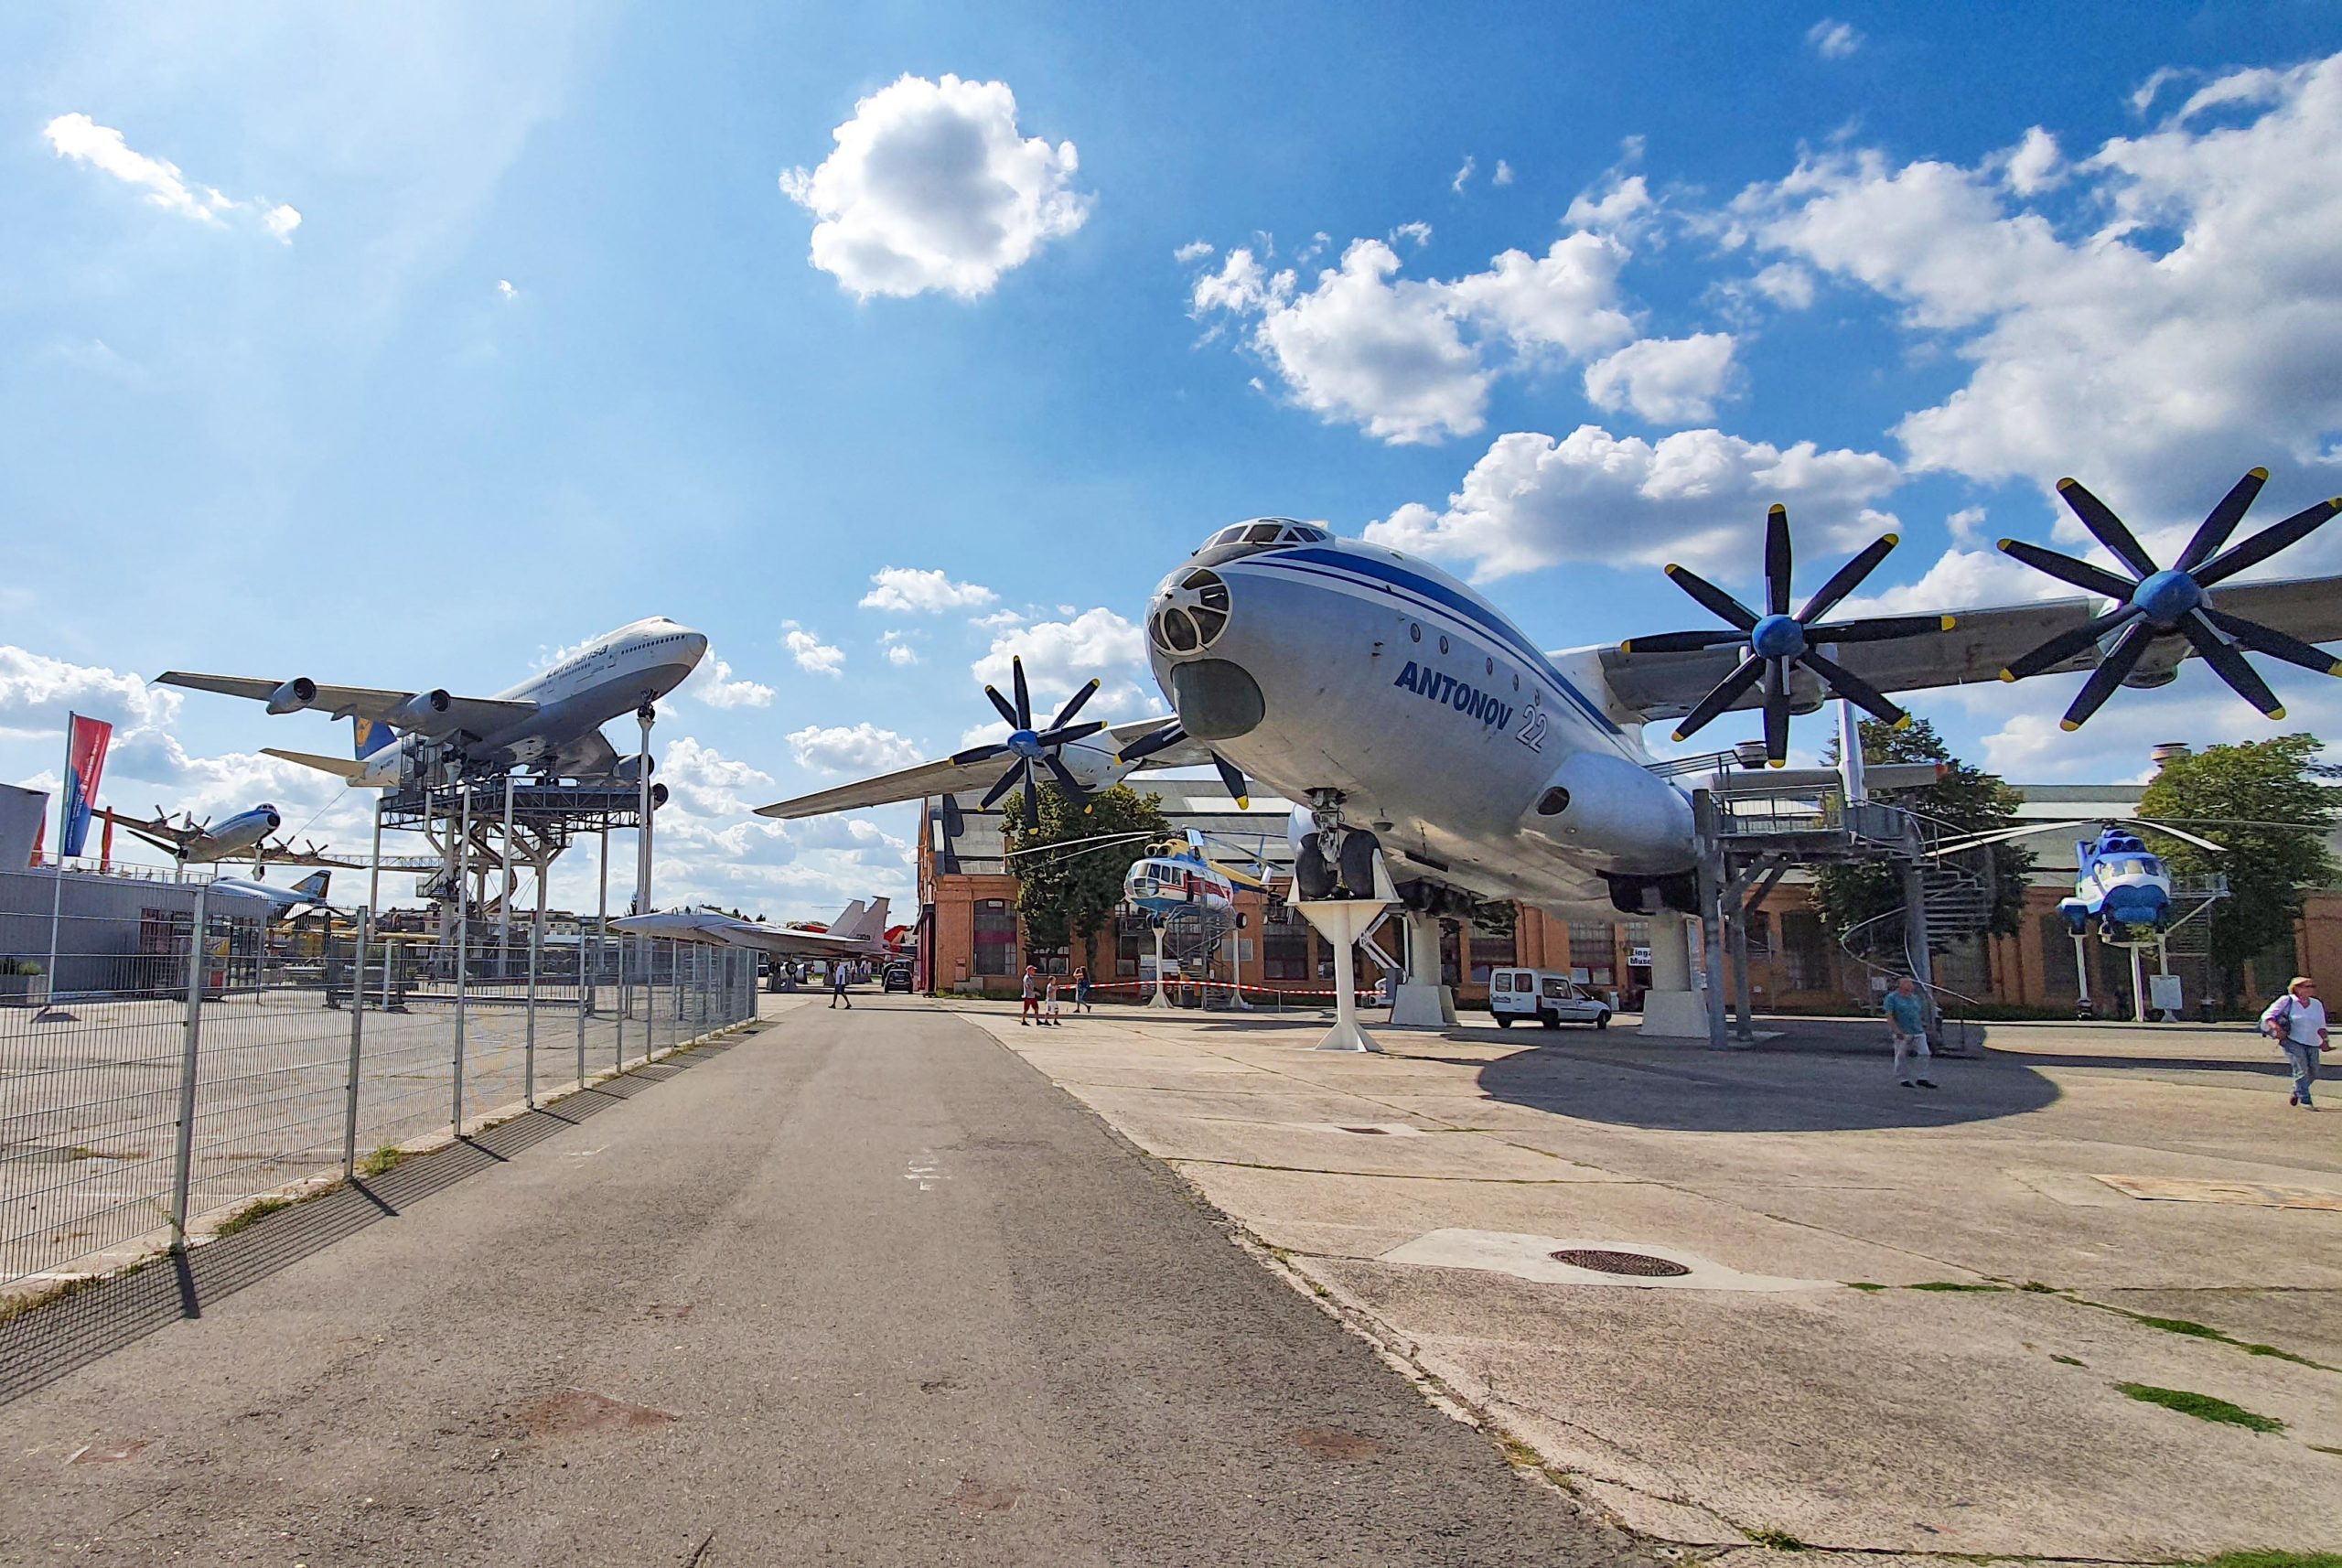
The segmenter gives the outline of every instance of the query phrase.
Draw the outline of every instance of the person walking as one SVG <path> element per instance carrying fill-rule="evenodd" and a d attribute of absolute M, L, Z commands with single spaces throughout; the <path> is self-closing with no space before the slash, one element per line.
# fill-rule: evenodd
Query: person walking
<path fill-rule="evenodd" d="M 1044 1016 L 1044 1022 L 1050 1026 L 1058 1026 L 1060 1023 L 1059 981 L 1053 973 L 1047 981 Z"/>
<path fill-rule="evenodd" d="M 2319 1053 L 2331 1049 L 2326 1011 L 2311 978 L 2295 977 L 2283 993 L 2261 1015 L 2261 1030 L 2276 1039 L 2287 1057 L 2292 1072 L 2293 1090 L 2289 1103 L 2315 1112 L 2311 1090 L 2317 1077 Z"/>
<path fill-rule="evenodd" d="M 1939 1087 L 1924 1075 L 1930 1054 L 1926 1036 L 1926 1004 L 1912 977 L 1904 976 L 1886 998 L 1884 1010 L 1889 1023 L 1896 1079 L 1901 1086 L 1932 1089 Z"/>
<path fill-rule="evenodd" d="M 1021 983 L 1021 1004 L 1019 1020 L 1020 1026 L 1036 1022 L 1039 1016 L 1039 993 L 1038 972 L 1037 967 L 1028 963 L 1024 972 Z"/>
<path fill-rule="evenodd" d="M 1074 1000 L 1077 1012 L 1089 1012 L 1093 1010 L 1090 1001 L 1090 976 L 1086 965 L 1076 968 L 1074 978 Z"/>
<path fill-rule="evenodd" d="M 847 1010 L 852 1010 L 851 997 L 847 990 L 850 976 L 849 966 L 841 961 L 831 963 L 830 969 L 832 986 L 831 1008 L 835 1009 L 842 1002 Z"/>

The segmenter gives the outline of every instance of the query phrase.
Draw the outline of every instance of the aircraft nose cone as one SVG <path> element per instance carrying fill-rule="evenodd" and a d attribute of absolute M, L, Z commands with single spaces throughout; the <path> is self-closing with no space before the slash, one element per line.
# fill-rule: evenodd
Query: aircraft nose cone
<path fill-rule="evenodd" d="M 265 821 L 269 829 L 274 831 L 281 826 L 281 818 L 278 813 L 274 811 L 269 811 L 265 816 Z"/>

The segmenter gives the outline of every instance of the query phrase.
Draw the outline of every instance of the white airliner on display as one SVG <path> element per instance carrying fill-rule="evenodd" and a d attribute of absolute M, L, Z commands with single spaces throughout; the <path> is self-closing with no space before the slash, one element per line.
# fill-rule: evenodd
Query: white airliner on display
<path fill-rule="evenodd" d="M 158 806 L 156 818 L 149 822 L 127 818 L 109 810 L 102 813 L 109 822 L 172 854 L 180 865 L 216 863 L 241 859 L 251 854 L 281 824 L 281 815 L 273 804 L 263 803 L 212 825 L 208 818 L 200 823 L 188 811 L 182 823 L 176 823 Z"/>
<path fill-rule="evenodd" d="M 826 931 L 751 921 L 711 909 L 687 909 L 627 917 L 611 921 L 611 929 L 630 934 L 711 945 L 747 948 L 779 956 L 811 958 L 880 958 L 888 953 L 885 940 L 889 899 L 881 896 L 866 908 L 862 900 L 854 900 Z"/>
<path fill-rule="evenodd" d="M 1692 811 L 1684 789 L 1652 771 L 1639 727 L 1674 718 L 1679 740 L 1724 711 L 1762 706 L 1769 757 L 1785 758 L 1789 718 L 1838 693 L 1890 723 L 1906 717 L 1885 693 L 2095 668 L 2066 721 L 2082 724 L 2119 685 L 2159 686 L 2193 653 L 2272 719 L 2283 713 L 2239 650 L 2243 648 L 2330 674 L 2342 665 L 2312 643 L 2342 639 L 2342 577 L 2229 584 L 2225 580 L 2303 538 L 2342 509 L 2342 500 L 2321 501 L 2227 551 L 2221 549 L 2267 476 L 2255 469 L 2214 509 L 2172 570 L 2158 569 L 2114 513 L 2070 479 L 2060 494 L 2130 576 L 2009 540 L 2001 547 L 2015 558 L 2098 596 L 1945 615 L 1828 618 L 1896 542 L 1887 534 L 1848 561 L 1797 614 L 1790 613 L 1791 548 L 1786 513 L 1774 507 L 1766 529 L 1767 605 L 1761 614 L 1677 565 L 1668 575 L 1724 625 L 1548 654 L 1478 593 L 1437 568 L 1387 548 L 1282 518 L 1220 529 L 1156 588 L 1146 620 L 1151 666 L 1177 719 L 1106 731 L 1123 744 L 1099 779 L 1205 748 L 1240 798 L 1248 774 L 1299 802 L 1292 822 L 1299 896 L 1368 895 L 1376 848 L 1403 898 L 1417 908 L 1471 899 L 1516 899 L 1565 912 L 1598 904 L 1634 913 L 1696 910 Z M 798 816 L 910 799 L 952 788 L 1007 787 L 1000 757 L 956 758 L 764 807 L 766 815 Z M 1049 732 L 1021 725 L 1007 749 L 1015 776 L 1072 759 L 1056 737 L 1074 703 Z"/>
<path fill-rule="evenodd" d="M 157 682 L 256 700 L 278 714 L 311 710 L 360 721 L 358 757 L 349 762 L 305 753 L 271 753 L 344 777 L 359 787 L 386 787 L 397 783 L 404 748 L 389 746 L 366 725 L 386 726 L 392 736 L 415 736 L 485 766 L 530 766 L 559 779 L 634 781 L 638 759 L 620 757 L 599 726 L 663 697 L 687 679 L 706 650 L 707 637 L 665 618 L 650 618 L 596 639 L 576 652 L 494 697 L 462 697 L 439 688 L 421 692 L 321 684 L 304 675 L 283 681 L 172 671 L 157 676 Z"/>

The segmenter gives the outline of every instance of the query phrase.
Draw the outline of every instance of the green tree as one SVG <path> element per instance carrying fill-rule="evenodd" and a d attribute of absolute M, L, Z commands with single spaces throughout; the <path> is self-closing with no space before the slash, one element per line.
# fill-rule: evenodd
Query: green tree
<path fill-rule="evenodd" d="M 2333 789 L 2321 783 L 2320 742 L 2305 733 L 2231 746 L 2218 746 L 2166 761 L 2142 796 L 2141 816 L 2169 820 L 2224 846 L 2227 853 L 2217 854 L 2176 840 L 2158 837 L 2155 845 L 2179 875 L 2218 872 L 2227 875 L 2230 896 L 2215 903 L 2210 913 L 2209 952 L 2227 1000 L 2232 1004 L 2242 987 L 2244 961 L 2292 937 L 2308 889 L 2334 882 L 2337 868 L 2324 842 L 2334 820 Z"/>
<path fill-rule="evenodd" d="M 1950 770 L 1926 788 L 1893 792 L 1892 802 L 1915 811 L 1928 836 L 1958 837 L 2014 826 L 2021 795 L 1996 776 L 1959 761 L 1928 720 L 1917 719 L 1901 730 L 1874 720 L 1862 720 L 1859 732 L 1865 764 L 1937 763 Z M 1901 870 L 1898 863 L 1876 861 L 1821 867 L 1816 876 L 1815 898 L 1825 926 L 1835 935 L 1904 907 Z M 1999 935 L 2015 934 L 2021 922 L 2032 855 L 2018 841 L 1991 846 L 1989 863 L 1994 897 L 1987 930 Z M 1839 751 L 1833 741 L 1824 759 L 1834 767 Z M 1980 868 L 1978 857 L 1964 857 L 1971 869 Z"/>
<path fill-rule="evenodd" d="M 1103 928 L 1123 899 L 1123 879 L 1132 862 L 1144 854 L 1149 841 L 1170 837 L 1172 830 L 1156 794 L 1141 795 L 1123 783 L 1092 796 L 1085 805 L 1074 803 L 1052 784 L 1040 789 L 1038 828 L 1026 828 L 1022 790 L 1011 794 L 1003 805 L 1004 835 L 1018 881 L 1018 907 L 1029 943 L 1045 947 L 1084 943 Z M 1076 843 L 1072 841 L 1111 838 L 1113 842 Z"/>

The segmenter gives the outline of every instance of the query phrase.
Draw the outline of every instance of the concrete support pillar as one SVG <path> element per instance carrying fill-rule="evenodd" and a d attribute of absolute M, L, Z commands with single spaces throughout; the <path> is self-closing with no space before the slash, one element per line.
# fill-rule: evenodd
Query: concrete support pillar
<path fill-rule="evenodd" d="M 1649 1037 L 1705 1040 L 1708 1031 L 1705 1005 L 1701 993 L 1692 987 L 1691 945 L 1699 940 L 1700 924 L 1698 919 L 1663 911 L 1650 918 L 1652 984 L 1646 996 L 1639 1035 Z"/>
<path fill-rule="evenodd" d="M 1457 1021 L 1452 991 L 1442 983 L 1440 965 L 1441 922 L 1435 915 L 1409 909 L 1403 918 L 1403 979 L 1394 993 L 1390 1023 L 1398 1027 L 1442 1028 L 1455 1026 Z"/>

